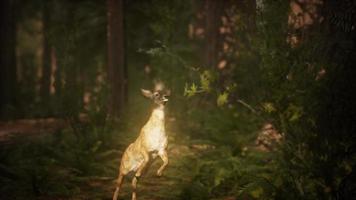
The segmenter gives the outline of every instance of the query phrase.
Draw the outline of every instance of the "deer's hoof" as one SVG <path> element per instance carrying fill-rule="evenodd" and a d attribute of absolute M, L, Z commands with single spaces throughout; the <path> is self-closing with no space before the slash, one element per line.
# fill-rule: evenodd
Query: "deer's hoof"
<path fill-rule="evenodd" d="M 157 176 L 160 177 L 162 176 L 162 171 L 157 171 Z"/>

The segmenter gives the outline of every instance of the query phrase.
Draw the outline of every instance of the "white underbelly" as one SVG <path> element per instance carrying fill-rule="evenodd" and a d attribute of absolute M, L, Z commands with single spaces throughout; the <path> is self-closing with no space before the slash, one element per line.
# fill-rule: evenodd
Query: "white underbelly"
<path fill-rule="evenodd" d="M 159 129 L 154 129 L 146 135 L 146 144 L 149 151 L 159 151 L 165 148 L 167 144 L 167 138 L 164 132 L 165 131 L 163 131 Z"/>

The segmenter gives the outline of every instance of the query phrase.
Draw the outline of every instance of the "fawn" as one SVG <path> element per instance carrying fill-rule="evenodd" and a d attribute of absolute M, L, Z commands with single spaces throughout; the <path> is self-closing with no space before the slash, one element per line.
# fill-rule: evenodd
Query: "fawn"
<path fill-rule="evenodd" d="M 156 85 L 156 89 L 152 92 L 148 90 L 141 89 L 142 95 L 150 99 L 155 103 L 155 107 L 152 112 L 150 117 L 146 124 L 142 128 L 138 137 L 134 142 L 129 145 L 122 156 L 116 188 L 113 196 L 113 200 L 117 200 L 120 189 L 125 175 L 126 175 L 130 172 L 135 172 L 134 176 L 132 180 L 132 186 L 133 190 L 132 195 L 132 200 L 136 200 L 136 191 L 138 179 L 141 175 L 143 170 L 149 161 L 151 155 L 154 159 L 158 155 L 162 159 L 163 163 L 157 172 L 157 176 L 161 176 L 164 169 L 168 164 L 167 147 L 167 137 L 165 131 L 164 108 L 170 94 L 170 91 L 163 91 L 163 88 Z"/>

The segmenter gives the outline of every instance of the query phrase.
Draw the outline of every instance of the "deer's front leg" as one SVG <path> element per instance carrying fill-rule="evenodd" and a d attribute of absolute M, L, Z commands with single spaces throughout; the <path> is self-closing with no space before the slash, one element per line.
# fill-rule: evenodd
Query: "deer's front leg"
<path fill-rule="evenodd" d="M 165 168 L 168 164 L 169 160 L 168 162 L 168 158 L 167 151 L 165 150 L 161 151 L 158 154 L 162 160 L 163 162 L 163 163 L 160 168 L 159 168 L 157 172 L 157 176 L 162 176 L 162 173 Z"/>

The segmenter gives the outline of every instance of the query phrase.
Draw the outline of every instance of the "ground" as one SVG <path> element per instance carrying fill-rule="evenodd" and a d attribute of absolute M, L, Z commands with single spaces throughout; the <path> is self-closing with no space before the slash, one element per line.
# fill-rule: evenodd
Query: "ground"
<path fill-rule="evenodd" d="M 184 161 L 195 157 L 199 150 L 187 146 L 171 144 L 169 152 L 170 163 L 165 170 L 162 177 L 156 177 L 156 171 L 161 163 L 161 159 L 157 158 L 148 169 L 144 175 L 139 180 L 137 194 L 139 200 L 178 200 L 181 192 L 178 188 L 182 188 L 182 186 L 190 182 L 192 177 L 192 172 L 190 167 Z M 72 199 L 111 199 L 114 191 L 115 184 L 114 180 L 110 177 L 106 178 L 95 178 L 87 180 L 87 185 L 83 189 L 84 193 L 80 196 Z M 119 196 L 119 200 L 131 199 L 131 194 L 132 190 L 131 185 L 131 181 L 132 175 L 125 178 L 122 189 Z M 119 163 L 119 158 L 113 162 Z"/>
<path fill-rule="evenodd" d="M 170 163 L 165 170 L 162 177 L 157 177 L 156 172 L 162 162 L 159 158 L 156 158 L 147 169 L 146 173 L 139 179 L 137 195 L 139 200 L 175 200 L 181 199 L 180 196 L 182 186 L 189 184 L 194 176 L 194 168 L 196 161 L 205 150 L 214 147 L 204 144 L 199 144 L 175 139 L 171 137 L 168 150 Z M 35 140 L 42 137 L 42 134 L 54 134 L 55 130 L 66 128 L 67 126 L 64 121 L 52 119 L 45 119 L 41 120 L 21 120 L 9 122 L 4 122 L 0 123 L 0 143 L 8 145 L 13 145 L 13 138 L 19 137 L 27 137 Z M 72 199 L 70 200 L 88 199 L 92 200 L 99 199 L 112 199 L 115 183 L 115 176 L 111 177 L 106 177 L 86 176 L 78 179 L 80 191 L 75 193 L 72 197 L 55 197 L 41 196 L 37 199 L 49 200 L 56 199 Z M 122 152 L 127 144 L 123 144 L 122 147 L 118 147 L 111 158 L 106 160 L 103 164 L 118 169 Z M 131 199 L 131 180 L 132 176 L 128 176 L 125 180 L 118 200 Z M 33 137 L 36 133 L 38 137 Z"/>

